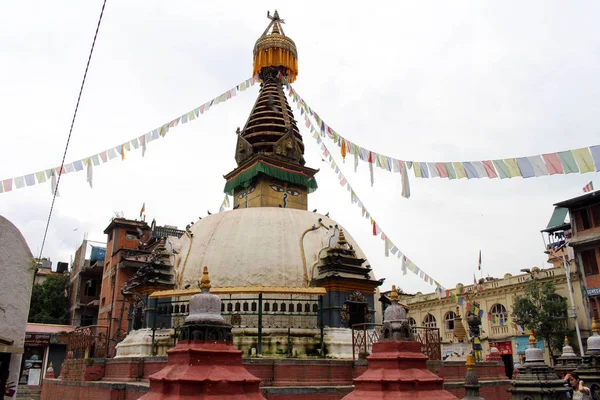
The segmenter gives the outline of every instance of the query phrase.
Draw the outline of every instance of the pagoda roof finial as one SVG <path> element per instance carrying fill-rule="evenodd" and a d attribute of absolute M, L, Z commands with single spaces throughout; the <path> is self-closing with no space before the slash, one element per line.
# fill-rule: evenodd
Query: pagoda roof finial
<path fill-rule="evenodd" d="M 277 68 L 289 83 L 293 83 L 298 73 L 298 68 L 297 51 L 295 43 L 289 38 L 285 34 L 281 25 L 286 22 L 280 18 L 277 9 L 272 16 L 268 10 L 266 18 L 270 19 L 270 23 L 255 44 L 254 51 L 253 75 L 258 75 L 261 80 L 261 71 L 265 68 Z"/>
<path fill-rule="evenodd" d="M 398 300 L 398 295 L 395 284 L 394 286 L 393 284 L 392 287 L 391 292 L 389 298 L 391 302 L 397 302 Z"/>

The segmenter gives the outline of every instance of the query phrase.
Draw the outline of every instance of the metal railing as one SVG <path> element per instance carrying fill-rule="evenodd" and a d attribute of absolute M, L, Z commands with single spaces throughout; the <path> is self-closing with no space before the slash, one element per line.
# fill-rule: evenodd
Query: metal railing
<path fill-rule="evenodd" d="M 382 325 L 380 324 L 368 323 L 370 324 L 356 324 L 352 326 L 352 340 L 353 360 L 360 358 L 365 358 L 371 353 L 373 344 L 379 341 L 379 331 Z M 411 332 L 415 341 L 421 342 L 421 351 L 431 360 L 441 360 L 441 340 L 438 328 L 416 327 L 411 327 Z"/>
<path fill-rule="evenodd" d="M 91 326 L 79 327 L 68 334 L 67 345 L 67 358 L 79 359 L 86 358 L 103 358 L 107 356 L 107 338 L 108 326 L 92 325 Z"/>

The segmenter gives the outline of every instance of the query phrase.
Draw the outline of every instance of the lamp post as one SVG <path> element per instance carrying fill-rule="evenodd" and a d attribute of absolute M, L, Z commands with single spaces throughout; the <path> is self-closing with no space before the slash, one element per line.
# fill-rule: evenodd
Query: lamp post
<path fill-rule="evenodd" d="M 580 354 L 583 358 L 584 354 L 584 350 L 581 336 L 580 329 L 577 317 L 573 294 L 573 289 L 571 284 L 570 273 L 570 263 L 567 263 L 565 255 L 565 248 L 566 244 L 564 244 L 559 248 L 561 249 L 563 264 L 566 274 L 569 294 L 571 306 L 571 312 L 574 319 L 577 336 L 580 349 Z"/>

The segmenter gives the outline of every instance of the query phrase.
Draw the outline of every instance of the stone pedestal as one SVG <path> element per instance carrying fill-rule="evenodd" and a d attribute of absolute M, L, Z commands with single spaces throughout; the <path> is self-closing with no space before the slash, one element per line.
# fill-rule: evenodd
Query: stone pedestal
<path fill-rule="evenodd" d="M 156 329 L 154 333 L 154 355 L 152 351 L 152 337 L 153 333 L 151 328 L 144 328 L 129 332 L 125 339 L 116 345 L 116 353 L 115 358 L 132 357 L 166 356 L 168 349 L 172 348 L 174 342 L 173 339 L 174 329 Z"/>
<path fill-rule="evenodd" d="M 449 399 L 456 399 L 455 396 L 443 389 L 443 379 L 429 371 L 426 365 L 427 357 L 421 353 L 421 343 L 413 341 L 390 341 L 374 343 L 372 353 L 368 358 L 368 367 L 366 372 L 354 380 L 355 390 L 343 399 L 349 400 L 356 399 L 366 400 L 371 399 L 434 399 L 438 400 Z"/>

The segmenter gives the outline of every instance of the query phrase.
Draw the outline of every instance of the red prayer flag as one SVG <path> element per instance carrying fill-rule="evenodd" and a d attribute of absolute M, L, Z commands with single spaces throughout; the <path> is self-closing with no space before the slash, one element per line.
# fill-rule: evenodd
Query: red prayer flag
<path fill-rule="evenodd" d="M 558 156 L 556 153 L 550 153 L 548 154 L 543 154 L 542 157 L 544 161 L 546 164 L 547 169 L 550 175 L 557 174 L 563 174 L 564 172 L 562 165 Z"/>

